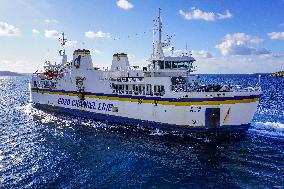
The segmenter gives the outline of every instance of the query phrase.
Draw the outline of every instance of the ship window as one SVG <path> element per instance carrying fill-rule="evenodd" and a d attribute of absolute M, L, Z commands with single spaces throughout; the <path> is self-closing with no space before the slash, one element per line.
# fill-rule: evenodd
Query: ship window
<path fill-rule="evenodd" d="M 145 95 L 146 93 L 145 89 L 145 85 L 142 86 L 143 91 L 142 89 L 142 94 Z"/>
<path fill-rule="evenodd" d="M 133 86 L 133 93 L 134 95 L 138 95 L 138 86 L 134 85 Z"/>
<path fill-rule="evenodd" d="M 193 62 L 187 62 L 189 61 L 185 62 L 181 62 L 180 65 L 181 68 L 190 68 L 192 63 Z"/>
<path fill-rule="evenodd" d="M 160 60 L 158 61 L 153 61 L 152 63 L 153 69 L 165 69 L 165 62 Z"/>
<path fill-rule="evenodd" d="M 192 62 L 190 61 L 185 61 L 183 62 L 172 62 L 172 68 L 186 68 L 187 69 L 191 67 L 192 66 Z"/>
<path fill-rule="evenodd" d="M 152 66 L 153 64 L 153 69 L 157 68 L 156 67 L 156 61 L 153 61 Z"/>
<path fill-rule="evenodd" d="M 111 84 L 111 86 L 110 86 L 113 91 L 113 93 L 120 94 L 126 94 L 143 95 L 152 95 L 151 86 L 150 84 L 144 85 L 145 84 L 133 85 L 122 84 L 124 85 Z"/>
<path fill-rule="evenodd" d="M 187 68 L 188 66 L 187 62 L 180 62 L 179 64 L 178 62 L 178 67 L 181 68 Z"/>
<path fill-rule="evenodd" d="M 125 90 L 126 94 L 132 94 L 132 92 L 131 85 L 125 85 Z"/>
<path fill-rule="evenodd" d="M 154 88 L 154 95 L 159 96 L 163 96 L 165 93 L 165 89 L 163 85 L 155 85 Z"/>
<path fill-rule="evenodd" d="M 123 94 L 124 92 L 124 85 L 118 85 L 118 92 L 119 94 Z"/>
<path fill-rule="evenodd" d="M 147 84 L 146 87 L 146 95 L 152 95 L 152 93 L 151 84 Z"/>
<path fill-rule="evenodd" d="M 172 68 L 178 68 L 178 62 L 172 62 Z"/>
<path fill-rule="evenodd" d="M 160 69 L 164 69 L 164 61 L 159 61 L 159 64 L 158 62 Z"/>
<path fill-rule="evenodd" d="M 40 86 L 43 88 L 48 88 L 52 89 L 56 88 L 56 82 L 50 81 L 41 81 L 39 85 Z M 38 85 L 35 83 L 34 83 L 34 84 Z"/>
<path fill-rule="evenodd" d="M 165 61 L 165 69 L 171 69 L 171 62 L 167 61 Z"/>

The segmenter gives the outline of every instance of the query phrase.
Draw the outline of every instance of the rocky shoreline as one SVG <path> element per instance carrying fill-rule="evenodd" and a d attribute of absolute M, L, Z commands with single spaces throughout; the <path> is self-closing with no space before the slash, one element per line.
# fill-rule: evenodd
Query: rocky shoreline
<path fill-rule="evenodd" d="M 281 71 L 277 72 L 270 74 L 274 77 L 284 77 L 284 71 Z"/>

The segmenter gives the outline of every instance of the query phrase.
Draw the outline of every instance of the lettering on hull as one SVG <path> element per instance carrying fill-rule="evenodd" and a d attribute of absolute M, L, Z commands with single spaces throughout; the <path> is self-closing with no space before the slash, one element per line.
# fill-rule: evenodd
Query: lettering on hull
<path fill-rule="evenodd" d="M 59 98 L 57 102 L 58 105 L 71 106 L 79 108 L 84 108 L 94 110 L 104 111 L 108 111 L 111 112 L 113 107 L 113 104 L 106 103 L 102 102 L 96 103 L 97 102 L 92 102 L 85 100 L 74 100 L 63 98 Z"/>

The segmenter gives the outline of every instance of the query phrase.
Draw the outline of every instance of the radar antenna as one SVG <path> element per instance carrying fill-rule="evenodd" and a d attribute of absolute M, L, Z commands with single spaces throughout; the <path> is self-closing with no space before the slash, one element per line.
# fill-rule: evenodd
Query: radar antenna
<path fill-rule="evenodd" d="M 65 51 L 65 47 L 67 40 L 65 37 L 65 35 L 63 31 L 61 34 L 61 37 L 59 37 L 60 45 L 61 43 L 62 48 L 59 52 L 60 56 L 62 56 L 62 63 L 60 64 L 65 65 L 67 62 L 67 56 Z"/>
<path fill-rule="evenodd" d="M 67 40 L 65 37 L 65 35 L 63 31 L 61 34 L 61 38 L 60 36 L 59 39 L 61 45 L 63 49 L 64 50 L 61 50 L 59 52 L 60 56 L 64 56 L 65 54 L 65 47 Z M 63 55 L 62 52 L 62 51 L 63 51 Z"/>

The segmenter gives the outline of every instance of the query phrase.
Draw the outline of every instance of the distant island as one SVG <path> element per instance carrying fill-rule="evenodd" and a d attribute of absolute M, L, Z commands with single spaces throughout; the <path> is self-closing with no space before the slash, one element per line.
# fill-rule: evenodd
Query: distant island
<path fill-rule="evenodd" d="M 284 77 L 284 71 L 278 71 L 280 72 L 276 72 L 271 75 L 274 77 Z"/>
<path fill-rule="evenodd" d="M 0 76 L 24 76 L 24 75 L 19 73 L 8 71 L 0 71 Z"/>

